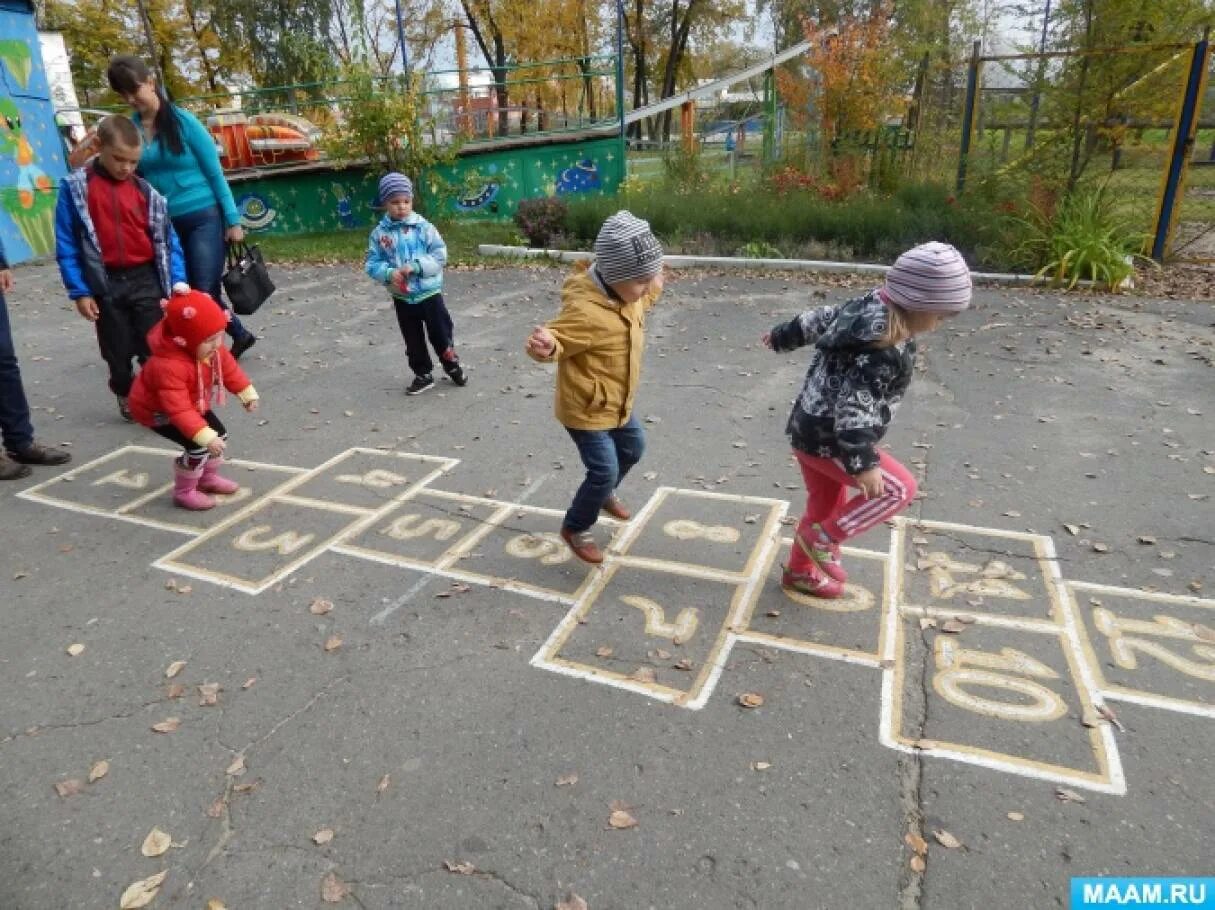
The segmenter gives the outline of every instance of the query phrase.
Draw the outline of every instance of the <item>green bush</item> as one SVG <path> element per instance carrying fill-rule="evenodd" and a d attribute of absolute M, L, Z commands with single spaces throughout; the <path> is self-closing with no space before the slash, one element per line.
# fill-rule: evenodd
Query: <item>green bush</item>
<path fill-rule="evenodd" d="M 1082 278 L 1114 290 L 1133 274 L 1135 258 L 1140 258 L 1147 236 L 1133 229 L 1115 211 L 1112 197 L 1102 186 L 1078 188 L 1064 198 L 1052 215 L 1037 208 L 1032 208 L 1029 217 L 1016 219 L 1022 231 L 1022 239 L 1012 252 L 1015 259 L 1033 269 L 1039 277 L 1050 276 L 1056 284 L 1065 284 L 1072 289 Z"/>
<path fill-rule="evenodd" d="M 556 197 L 542 197 L 520 200 L 513 219 L 533 247 L 547 247 L 554 236 L 564 232 L 567 215 L 567 205 L 563 199 Z"/>

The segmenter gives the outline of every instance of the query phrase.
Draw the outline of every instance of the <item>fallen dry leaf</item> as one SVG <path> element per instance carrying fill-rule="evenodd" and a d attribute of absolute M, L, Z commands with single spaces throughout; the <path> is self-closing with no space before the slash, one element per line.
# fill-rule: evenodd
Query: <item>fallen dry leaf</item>
<path fill-rule="evenodd" d="M 1086 803 L 1085 798 L 1073 790 L 1062 787 L 1057 787 L 1055 791 L 1056 798 L 1063 802 L 1069 802 Z"/>
<path fill-rule="evenodd" d="M 1007 813 L 1007 818 L 1013 821 L 1017 821 L 1018 822 L 1024 820 L 1025 817 L 1023 813 L 1015 811 L 1011 811 Z"/>
<path fill-rule="evenodd" d="M 932 834 L 940 845 L 949 849 L 957 849 L 963 846 L 961 841 L 949 832 L 945 830 L 938 830 L 934 829 Z"/>
<path fill-rule="evenodd" d="M 309 612 L 314 615 L 324 615 L 330 612 L 333 608 L 333 603 L 328 600 L 320 598 L 316 598 L 312 602 L 309 608 Z"/>
<path fill-rule="evenodd" d="M 257 677 L 250 677 L 243 683 L 241 688 L 244 690 L 251 688 L 257 681 Z"/>
<path fill-rule="evenodd" d="M 233 792 L 238 793 L 246 793 L 251 792 L 259 787 L 262 782 L 261 778 L 249 782 L 236 785 L 233 788 Z"/>
<path fill-rule="evenodd" d="M 107 775 L 109 771 L 109 764 L 107 760 L 102 760 L 95 763 L 91 768 L 88 777 L 88 782 L 93 783 L 101 779 Z"/>
<path fill-rule="evenodd" d="M 657 659 L 662 660 L 667 660 L 672 657 L 672 653 L 660 648 L 655 650 L 654 654 Z"/>
<path fill-rule="evenodd" d="M 205 906 L 205 910 L 227 910 L 226 905 L 220 900 L 216 898 L 210 898 Z"/>
<path fill-rule="evenodd" d="M 224 773 L 228 776 L 239 776 L 244 774 L 246 770 L 244 755 L 236 755 Z"/>
<path fill-rule="evenodd" d="M 1140 544 L 1147 545 L 1153 545 L 1157 543 L 1157 538 L 1152 535 L 1138 535 L 1137 539 Z"/>
<path fill-rule="evenodd" d="M 453 862 L 449 860 L 444 860 L 444 866 L 447 871 L 457 874 L 466 876 L 475 874 L 477 870 L 473 864 L 469 862 Z"/>
<path fill-rule="evenodd" d="M 930 628 L 936 627 L 937 624 L 935 619 L 931 617 L 920 617 L 918 621 L 920 629 L 923 630 Z"/>
<path fill-rule="evenodd" d="M 182 697 L 185 693 L 185 688 L 183 684 L 177 683 L 172 683 L 167 687 L 166 694 L 167 698 L 172 699 L 176 699 Z"/>
<path fill-rule="evenodd" d="M 764 704 L 764 700 L 763 696 L 756 693 L 741 693 L 737 699 L 740 706 L 747 708 L 756 708 Z"/>
<path fill-rule="evenodd" d="M 771 763 L 764 761 L 756 761 L 751 764 L 752 769 L 756 771 L 763 771 L 771 768 Z"/>
<path fill-rule="evenodd" d="M 1101 718 L 1097 711 L 1093 708 L 1089 707 L 1083 710 L 1081 718 L 1082 725 L 1089 728 L 1095 728 L 1100 726 Z"/>
<path fill-rule="evenodd" d="M 912 849 L 914 853 L 921 856 L 926 854 L 928 850 L 928 845 L 926 841 L 922 836 L 910 832 L 905 835 L 904 840 L 908 847 Z"/>
<path fill-rule="evenodd" d="M 608 823 L 611 828 L 619 830 L 630 829 L 638 826 L 638 821 L 628 812 L 622 809 L 617 809 L 612 811 L 609 817 Z"/>
<path fill-rule="evenodd" d="M 73 643 L 67 647 L 66 651 L 71 657 L 79 656 L 85 649 L 85 645 L 80 643 Z"/>
<path fill-rule="evenodd" d="M 570 786 L 578 782 L 579 777 L 577 773 L 568 773 L 557 778 L 555 785 L 559 787 Z"/>
<path fill-rule="evenodd" d="M 187 661 L 183 660 L 179 660 L 171 663 L 165 670 L 165 678 L 171 679 L 177 676 L 186 665 Z"/>
<path fill-rule="evenodd" d="M 673 667 L 678 670 L 689 671 L 694 668 L 694 662 L 688 658 L 682 658 L 674 663 Z"/>
<path fill-rule="evenodd" d="M 175 732 L 180 726 L 181 720 L 176 717 L 170 717 L 151 726 L 152 730 L 159 733 L 168 733 Z"/>
<path fill-rule="evenodd" d="M 1121 732 L 1125 732 L 1125 728 L 1118 719 L 1115 713 L 1107 706 L 1099 703 L 1096 707 L 1100 716 L 1116 727 Z"/>
<path fill-rule="evenodd" d="M 1100 542 L 1092 543 L 1092 551 L 1099 553 L 1108 553 L 1109 549 L 1108 545 Z"/>
<path fill-rule="evenodd" d="M 315 833 L 312 837 L 313 842 L 318 845 L 323 845 L 327 844 L 333 840 L 335 832 L 330 828 L 323 828 Z"/>
<path fill-rule="evenodd" d="M 322 879 L 321 888 L 321 894 L 322 900 L 328 903 L 338 903 L 344 900 L 349 894 L 351 889 L 347 884 L 340 880 L 334 872 L 330 872 Z"/>
<path fill-rule="evenodd" d="M 577 894 L 571 893 L 568 899 L 560 901 L 555 905 L 555 910 L 589 910 L 587 902 Z"/>
<path fill-rule="evenodd" d="M 120 910 L 137 910 L 146 906 L 156 897 L 165 878 L 166 878 L 168 869 L 142 880 L 133 883 L 124 891 L 120 899 Z"/>
<path fill-rule="evenodd" d="M 956 634 L 960 633 L 966 629 L 966 624 L 955 618 L 951 618 L 939 624 L 938 627 L 940 631 L 952 634 Z"/>
<path fill-rule="evenodd" d="M 381 779 L 377 785 L 377 793 L 382 794 L 387 790 L 390 784 L 390 774 L 385 774 Z"/>
<path fill-rule="evenodd" d="M 639 667 L 631 674 L 631 678 L 635 680 L 648 683 L 652 683 L 656 682 L 657 678 L 655 670 L 651 667 Z"/>
<path fill-rule="evenodd" d="M 206 810 L 206 815 L 211 818 L 215 819 L 219 818 L 223 815 L 226 805 L 225 798 L 221 797 L 215 800 Z"/>
<path fill-rule="evenodd" d="M 162 855 L 170 848 L 172 841 L 171 836 L 157 827 L 153 827 L 142 844 L 141 853 L 146 857 L 157 857 Z"/>
<path fill-rule="evenodd" d="M 909 865 L 912 870 L 917 873 L 923 873 L 926 869 L 926 863 L 923 857 L 917 854 L 915 854 L 910 858 Z"/>
<path fill-rule="evenodd" d="M 216 683 L 208 683 L 197 686 L 200 696 L 199 706 L 213 706 L 217 704 L 220 688 L 220 684 Z"/>
<path fill-rule="evenodd" d="M 614 653 L 614 649 L 608 646 L 601 646 L 595 651 L 597 657 L 604 658 L 610 658 Z"/>
<path fill-rule="evenodd" d="M 58 796 L 66 798 L 78 794 L 84 790 L 84 783 L 78 779 L 68 779 L 54 784 L 54 788 Z"/>
<path fill-rule="evenodd" d="M 325 642 L 323 646 L 324 651 L 331 652 L 341 647 L 343 640 L 340 635 L 331 635 Z"/>

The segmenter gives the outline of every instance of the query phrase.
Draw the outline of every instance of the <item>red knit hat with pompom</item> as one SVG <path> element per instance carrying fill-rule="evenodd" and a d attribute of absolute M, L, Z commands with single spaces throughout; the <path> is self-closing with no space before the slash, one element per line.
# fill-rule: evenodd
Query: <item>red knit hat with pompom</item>
<path fill-rule="evenodd" d="M 225 330 L 231 315 L 222 308 L 206 293 L 198 290 L 193 290 L 186 294 L 172 296 L 165 307 L 165 335 L 176 344 L 192 354 L 209 338 Z"/>

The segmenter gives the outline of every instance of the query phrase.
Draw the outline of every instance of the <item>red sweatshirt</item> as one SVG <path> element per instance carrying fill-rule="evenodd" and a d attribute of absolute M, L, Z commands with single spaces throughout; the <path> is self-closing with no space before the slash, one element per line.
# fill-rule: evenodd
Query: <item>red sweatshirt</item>
<path fill-rule="evenodd" d="M 95 163 L 90 167 L 87 183 L 87 201 L 89 213 L 94 225 L 104 264 L 108 268 L 127 268 L 153 262 L 154 250 L 148 223 L 149 203 L 133 180 L 114 180 Z"/>

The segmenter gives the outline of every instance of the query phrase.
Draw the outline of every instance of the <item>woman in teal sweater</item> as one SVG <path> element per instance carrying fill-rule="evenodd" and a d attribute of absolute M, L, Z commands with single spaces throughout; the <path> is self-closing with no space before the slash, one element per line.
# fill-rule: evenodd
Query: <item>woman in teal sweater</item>
<path fill-rule="evenodd" d="M 214 140 L 206 128 L 193 114 L 172 104 L 161 92 L 154 73 L 136 56 L 120 55 L 112 58 L 107 70 L 108 83 L 136 112 L 132 119 L 141 128 L 145 141 L 138 172 L 167 199 L 170 218 L 182 244 L 190 286 L 205 291 L 222 306 L 221 281 L 225 265 L 226 241 L 240 242 L 244 237 L 239 214 L 222 169 Z M 233 315 L 228 326 L 233 357 L 239 357 L 256 342 L 256 337 Z"/>

